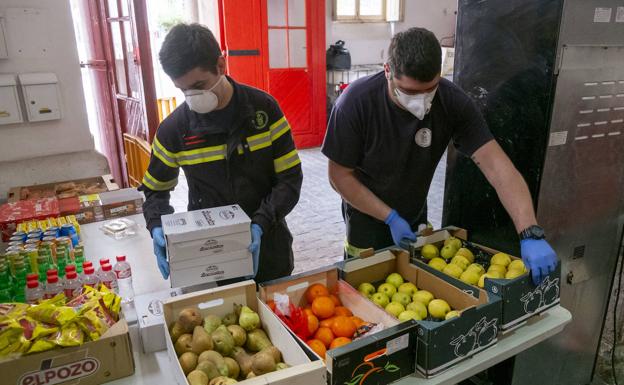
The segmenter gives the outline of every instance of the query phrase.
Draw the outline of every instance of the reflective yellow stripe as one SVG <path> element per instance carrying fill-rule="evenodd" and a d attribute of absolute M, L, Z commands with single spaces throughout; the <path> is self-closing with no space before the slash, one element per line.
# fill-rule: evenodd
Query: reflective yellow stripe
<path fill-rule="evenodd" d="M 147 187 L 154 191 L 163 191 L 170 190 L 176 186 L 178 181 L 177 177 L 169 181 L 163 182 L 155 178 L 147 171 L 146 172 L 143 178 L 142 183 Z"/>
<path fill-rule="evenodd" d="M 216 146 L 206 147 L 199 149 L 184 151 L 176 153 L 176 160 L 179 165 L 191 165 L 208 162 L 225 159 L 226 155 L 226 145 L 220 145 Z"/>
<path fill-rule="evenodd" d="M 274 168 L 276 173 L 279 173 L 291 168 L 301 163 L 296 149 L 285 155 L 274 160 Z"/>
<path fill-rule="evenodd" d="M 290 126 L 284 116 L 282 118 L 272 125 L 271 124 L 270 130 L 271 136 L 271 140 L 274 141 L 290 130 Z"/>
<path fill-rule="evenodd" d="M 178 166 L 175 155 L 167 150 L 165 148 L 158 140 L 156 136 L 152 146 L 152 150 L 155 156 L 168 166 L 173 168 L 177 168 Z"/>
<path fill-rule="evenodd" d="M 362 253 L 363 252 L 371 249 L 369 248 L 359 248 L 350 244 L 347 240 L 348 239 L 345 239 L 344 244 L 344 250 L 347 255 L 353 257 L 360 257 Z"/>
<path fill-rule="evenodd" d="M 247 138 L 247 142 L 249 146 L 250 151 L 254 151 L 271 146 L 272 143 L 271 138 L 271 131 L 267 131 L 262 133 L 248 137 Z"/>

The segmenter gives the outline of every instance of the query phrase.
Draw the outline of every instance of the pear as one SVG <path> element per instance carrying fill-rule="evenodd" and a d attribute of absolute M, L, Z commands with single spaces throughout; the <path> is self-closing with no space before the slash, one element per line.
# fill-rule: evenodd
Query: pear
<path fill-rule="evenodd" d="M 222 325 L 223 324 L 226 326 L 234 325 L 238 323 L 238 315 L 237 317 L 235 313 L 228 313 L 227 315 L 223 317 L 222 321 Z"/>
<path fill-rule="evenodd" d="M 200 326 L 196 326 L 193 332 L 191 347 L 192 351 L 198 355 L 204 351 L 213 349 L 213 344 L 211 336 L 206 332 L 204 328 Z"/>
<path fill-rule="evenodd" d="M 187 308 L 182 310 L 179 314 L 178 322 L 183 329 L 185 333 L 192 333 L 195 327 L 196 326 L 201 325 L 202 321 L 201 315 L 196 308 Z"/>
<path fill-rule="evenodd" d="M 249 332 L 257 328 L 260 324 L 260 320 L 259 315 L 248 307 L 243 305 L 239 318 L 239 325 L 248 332 Z"/>
<path fill-rule="evenodd" d="M 227 327 L 227 329 L 233 337 L 236 346 L 243 346 L 245 343 L 247 338 L 247 334 L 243 328 L 241 326 L 237 325 L 231 325 Z"/>
<path fill-rule="evenodd" d="M 213 343 L 214 349 L 220 353 L 225 356 L 229 356 L 231 353 L 235 345 L 235 342 L 233 337 L 224 325 L 220 325 L 211 335 Z"/>
<path fill-rule="evenodd" d="M 207 333 L 210 334 L 218 328 L 222 323 L 221 318 L 215 315 L 209 315 L 204 318 L 203 323 L 204 328 Z"/>

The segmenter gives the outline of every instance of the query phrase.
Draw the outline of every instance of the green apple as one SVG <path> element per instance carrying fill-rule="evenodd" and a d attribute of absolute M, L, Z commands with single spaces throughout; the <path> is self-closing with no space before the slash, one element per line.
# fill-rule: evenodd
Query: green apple
<path fill-rule="evenodd" d="M 448 244 L 443 247 L 440 251 L 440 256 L 445 259 L 448 260 L 454 257 L 454 256 L 458 249 L 455 248 L 452 244 Z"/>
<path fill-rule="evenodd" d="M 469 265 L 466 270 L 470 270 L 475 271 L 478 275 L 479 276 L 485 273 L 485 271 L 484 267 L 480 264 L 476 263 L 473 263 Z"/>
<path fill-rule="evenodd" d="M 424 290 L 419 290 L 411 299 L 415 302 L 420 302 L 427 306 L 431 300 L 435 299 L 434 298 L 433 294 L 428 291 Z"/>
<path fill-rule="evenodd" d="M 406 306 L 406 310 L 410 310 L 416 312 L 419 316 L 421 320 L 426 318 L 428 313 L 427 308 L 423 303 L 416 301 L 410 303 Z"/>
<path fill-rule="evenodd" d="M 371 300 L 377 305 L 383 308 L 389 304 L 389 299 L 387 295 L 379 292 L 372 295 Z"/>
<path fill-rule="evenodd" d="M 388 298 L 390 298 L 395 294 L 397 290 L 395 286 L 393 284 L 387 283 L 383 283 L 378 287 L 377 292 L 385 294 Z"/>
<path fill-rule="evenodd" d="M 386 311 L 396 317 L 398 317 L 401 312 L 405 311 L 405 308 L 401 303 L 397 302 L 390 302 L 385 308 Z"/>
<path fill-rule="evenodd" d="M 504 275 L 496 271 L 492 271 L 482 275 L 479 279 L 478 283 L 478 287 L 483 288 L 484 288 L 485 278 L 498 279 L 504 278 Z"/>
<path fill-rule="evenodd" d="M 525 272 L 524 270 L 514 269 L 509 269 L 505 275 L 506 280 L 507 279 L 512 279 L 521 276 L 525 274 Z"/>
<path fill-rule="evenodd" d="M 508 268 L 508 270 L 519 270 L 525 272 L 526 272 L 526 267 L 522 260 L 518 259 L 514 259 L 509 265 Z"/>
<path fill-rule="evenodd" d="M 469 265 L 470 265 L 470 261 L 468 259 L 461 255 L 456 255 L 456 256 L 452 258 L 451 263 L 459 266 L 462 270 L 466 270 Z"/>
<path fill-rule="evenodd" d="M 375 293 L 375 289 L 373 285 L 367 282 L 364 282 L 358 286 L 358 291 L 362 294 L 368 298 L 369 298 Z"/>
<path fill-rule="evenodd" d="M 460 249 L 462 247 L 462 243 L 461 240 L 455 237 L 451 236 L 444 241 L 444 246 L 450 245 L 453 246 L 456 251 Z"/>
<path fill-rule="evenodd" d="M 457 317 L 459 317 L 461 314 L 462 313 L 456 310 L 452 310 L 446 314 L 445 319 L 446 320 Z"/>
<path fill-rule="evenodd" d="M 491 272 L 495 271 L 503 275 L 503 276 L 506 274 L 507 270 L 505 266 L 500 265 L 496 264 L 491 264 L 493 265 L 490 265 L 487 272 Z"/>
<path fill-rule="evenodd" d="M 465 248 L 460 248 L 456 253 L 456 255 L 461 255 L 468 259 L 470 263 L 474 263 L 474 259 L 475 259 L 474 255 L 469 249 Z"/>
<path fill-rule="evenodd" d="M 442 272 L 446 274 L 455 278 L 459 278 L 463 272 L 462 268 L 455 264 L 447 264 L 447 265 L 443 270 Z"/>
<path fill-rule="evenodd" d="M 398 317 L 399 321 L 404 322 L 412 319 L 415 320 L 421 320 L 424 318 L 421 318 L 419 314 L 414 311 L 408 310 L 404 310 L 406 311 L 401 312 Z"/>
<path fill-rule="evenodd" d="M 491 264 L 495 264 L 504 266 L 506 268 L 511 262 L 511 258 L 508 254 L 500 252 L 498 253 L 493 255 L 490 261 Z"/>
<path fill-rule="evenodd" d="M 411 296 L 405 293 L 397 292 L 392 296 L 391 301 L 392 302 L 396 302 L 400 303 L 404 306 L 407 306 L 411 301 Z"/>
<path fill-rule="evenodd" d="M 409 282 L 406 282 L 399 286 L 398 291 L 400 293 L 404 293 L 408 295 L 409 295 L 410 299 L 418 290 L 418 288 L 413 283 Z"/>
<path fill-rule="evenodd" d="M 430 266 L 435 269 L 439 271 L 441 271 L 445 268 L 447 264 L 444 259 L 437 257 L 432 259 L 431 259 L 428 264 Z"/>
<path fill-rule="evenodd" d="M 430 260 L 434 258 L 439 256 L 439 251 L 437 247 L 435 245 L 431 244 L 426 244 L 422 247 L 421 251 L 421 255 L 426 259 Z"/>
<path fill-rule="evenodd" d="M 433 317 L 439 319 L 444 319 L 447 313 L 451 311 L 449 304 L 445 301 L 441 299 L 434 299 L 429 303 L 428 308 L 429 314 Z"/>
<path fill-rule="evenodd" d="M 396 273 L 391 273 L 386 279 L 386 283 L 390 283 L 391 284 L 396 288 L 397 288 L 402 284 L 404 283 L 404 279 L 403 278 L 400 274 Z"/>
<path fill-rule="evenodd" d="M 467 270 L 463 272 L 459 278 L 462 281 L 470 285 L 476 285 L 478 282 L 480 277 L 478 273 L 476 271 L 472 270 Z"/>

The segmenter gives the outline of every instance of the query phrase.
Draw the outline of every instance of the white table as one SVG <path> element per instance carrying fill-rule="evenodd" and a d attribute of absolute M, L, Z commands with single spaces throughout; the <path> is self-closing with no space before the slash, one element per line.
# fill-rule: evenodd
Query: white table
<path fill-rule="evenodd" d="M 394 382 L 398 385 L 438 385 L 455 384 L 515 355 L 562 331 L 566 324 L 571 321 L 571 314 L 559 305 L 543 313 L 538 317 L 534 317 L 525 325 L 501 337 L 497 344 L 458 364 L 432 379 L 426 379 L 418 374 Z M 151 238 L 145 227 L 145 222 L 142 215 L 128 216 L 139 225 L 139 235 L 123 240 L 114 240 L 100 231 L 101 222 L 81 226 L 86 257 L 95 263 L 102 257 L 112 258 L 120 254 L 126 255 L 133 269 L 133 282 L 136 295 L 163 290 L 170 288 L 169 280 L 163 280 L 156 264 Z M 135 313 L 132 307 L 124 307 L 124 313 L 129 324 L 136 370 L 135 375 L 107 383 L 119 385 L 134 385 L 175 384 L 175 380 L 169 368 L 170 362 L 166 351 L 144 354 L 141 347 Z"/>
<path fill-rule="evenodd" d="M 137 235 L 128 239 L 116 240 L 104 234 L 100 229 L 104 221 L 81 225 L 81 236 L 85 249 L 85 259 L 92 261 L 97 270 L 100 258 L 110 258 L 113 265 L 115 256 L 125 255 L 132 268 L 133 274 L 133 283 L 135 295 L 139 295 L 152 292 L 170 289 L 170 280 L 164 280 L 159 272 L 154 254 L 151 236 L 145 227 L 145 221 L 142 214 L 137 214 L 125 218 L 135 221 L 139 227 Z"/>

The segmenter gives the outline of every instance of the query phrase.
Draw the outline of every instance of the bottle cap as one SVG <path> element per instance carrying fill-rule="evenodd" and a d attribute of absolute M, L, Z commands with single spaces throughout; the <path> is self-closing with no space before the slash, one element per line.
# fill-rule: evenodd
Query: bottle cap
<path fill-rule="evenodd" d="M 105 271 L 112 271 L 112 267 L 111 265 L 107 263 L 107 264 L 102 265 L 102 270 Z"/>
<path fill-rule="evenodd" d="M 27 281 L 34 280 L 38 280 L 39 277 L 37 273 L 30 273 L 29 275 L 28 273 L 26 277 Z"/>
<path fill-rule="evenodd" d="M 109 259 L 107 258 L 103 258 L 99 260 L 100 265 L 103 266 L 105 264 L 109 264 Z"/>
<path fill-rule="evenodd" d="M 27 283 L 27 287 L 30 288 L 34 288 L 38 287 L 39 283 L 38 280 L 28 280 Z"/>
<path fill-rule="evenodd" d="M 116 256 L 116 260 L 119 262 L 123 262 L 126 261 L 126 256 L 124 255 L 119 255 L 121 256 Z"/>
<path fill-rule="evenodd" d="M 57 283 L 59 278 L 55 275 L 51 275 L 47 277 L 47 283 L 49 284 L 53 283 Z"/>

